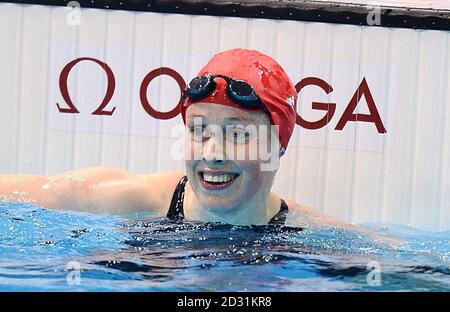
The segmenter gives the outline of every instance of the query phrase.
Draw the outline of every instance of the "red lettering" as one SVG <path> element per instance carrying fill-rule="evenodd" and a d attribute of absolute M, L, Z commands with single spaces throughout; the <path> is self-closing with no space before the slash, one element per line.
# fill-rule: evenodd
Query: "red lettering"
<path fill-rule="evenodd" d="M 375 123 L 375 125 L 379 133 L 386 133 L 386 130 L 383 124 L 380 116 L 377 109 L 375 102 L 371 93 L 365 77 L 364 77 L 361 83 L 353 96 L 335 128 L 335 130 L 342 130 L 348 121 L 356 121 L 371 122 Z M 354 111 L 361 98 L 364 94 L 370 114 L 353 114 Z"/>
<path fill-rule="evenodd" d="M 140 97 L 141 103 L 145 111 L 151 116 L 157 119 L 164 119 L 162 120 L 170 119 L 176 117 L 179 113 L 179 106 L 182 102 L 182 92 L 180 92 L 180 99 L 176 106 L 172 110 L 168 112 L 161 112 L 154 109 L 149 102 L 147 98 L 147 90 L 150 83 L 153 79 L 159 76 L 163 75 L 167 75 L 171 77 L 179 84 L 180 90 L 184 90 L 186 85 L 185 81 L 179 73 L 174 70 L 170 68 L 165 67 L 161 67 L 152 71 L 146 75 L 141 85 L 140 90 Z"/>
<path fill-rule="evenodd" d="M 327 112 L 323 118 L 317 121 L 312 122 L 304 120 L 301 116 L 297 114 L 296 123 L 302 127 L 313 130 L 314 129 L 318 129 L 324 127 L 333 118 L 335 111 L 336 107 L 336 103 L 330 103 L 312 102 L 312 109 L 327 111 Z M 319 78 L 313 77 L 308 77 L 301 80 L 295 87 L 298 94 L 306 86 L 310 85 L 314 85 L 320 87 L 327 95 L 333 91 L 333 87 L 323 80 Z"/>
<path fill-rule="evenodd" d="M 59 112 L 64 113 L 80 113 L 79 112 L 73 103 L 70 97 L 68 89 L 68 77 L 70 72 L 75 65 L 82 61 L 91 61 L 96 63 L 100 65 L 107 74 L 108 81 L 106 94 L 101 104 L 92 114 L 95 115 L 112 115 L 116 108 L 115 106 L 111 111 L 104 110 L 112 98 L 114 93 L 115 87 L 115 80 L 114 75 L 110 67 L 105 63 L 97 59 L 88 57 L 84 57 L 82 58 L 78 58 L 72 61 L 65 66 L 60 74 L 59 83 L 60 90 L 63 98 L 69 107 L 70 108 L 61 108 L 59 103 L 56 104 L 58 108 Z"/>
<path fill-rule="evenodd" d="M 176 71 L 167 67 L 162 67 L 151 71 L 144 78 L 140 87 L 140 97 L 141 105 L 147 113 L 154 118 L 162 120 L 166 120 L 176 117 L 179 113 L 179 107 L 182 103 L 183 98 L 183 94 L 186 84 L 182 76 Z M 387 133 L 382 121 L 365 77 L 364 76 L 361 82 L 346 108 L 343 114 L 336 125 L 335 130 L 342 130 L 349 121 L 355 121 L 370 122 L 374 123 L 379 133 Z M 107 90 L 101 105 L 91 114 L 96 115 L 112 115 L 116 107 L 107 112 L 105 108 L 113 97 L 115 86 L 115 77 L 110 67 L 105 63 L 97 59 L 88 57 L 82 57 L 74 60 L 67 64 L 61 72 L 59 79 L 59 85 L 62 96 L 64 100 L 67 104 L 69 108 L 61 108 L 59 103 L 55 103 L 61 113 L 80 113 L 71 100 L 68 89 L 68 76 L 75 65 L 82 61 L 91 61 L 100 65 L 107 75 L 108 81 Z M 147 91 L 151 81 L 162 75 L 167 75 L 173 78 L 178 84 L 180 92 L 180 98 L 176 106 L 171 110 L 167 112 L 162 112 L 155 110 L 149 102 L 147 96 Z M 336 103 L 332 103 L 312 102 L 311 109 L 325 111 L 325 115 L 320 120 L 314 121 L 308 121 L 304 119 L 297 113 L 296 122 L 301 127 L 312 130 L 319 129 L 327 125 L 334 116 L 336 108 Z M 333 93 L 333 87 L 325 81 L 316 77 L 308 77 L 303 79 L 295 85 L 296 90 L 300 95 L 301 90 L 307 86 L 313 85 L 319 87 L 327 94 Z M 363 94 L 365 97 L 370 114 L 353 114 Z"/>

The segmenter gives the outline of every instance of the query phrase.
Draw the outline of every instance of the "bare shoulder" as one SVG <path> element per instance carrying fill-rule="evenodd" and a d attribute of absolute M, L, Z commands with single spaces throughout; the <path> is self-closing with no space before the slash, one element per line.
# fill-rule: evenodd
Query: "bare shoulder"
<path fill-rule="evenodd" d="M 285 200 L 289 207 L 290 216 L 288 225 L 292 226 L 315 229 L 324 229 L 328 228 L 341 229 L 345 229 L 357 232 L 372 238 L 376 241 L 385 245 L 395 246 L 404 243 L 400 240 L 387 234 L 375 232 L 357 225 L 344 222 L 338 219 L 323 213 L 317 209 L 304 205 L 299 204 L 289 200 Z"/>
<path fill-rule="evenodd" d="M 331 216 L 327 215 L 323 213 L 319 210 L 305 205 L 299 204 L 295 202 L 290 200 L 286 200 L 287 205 L 288 204 L 290 215 L 291 216 L 290 221 L 294 223 L 300 224 L 309 228 L 321 228 L 340 227 L 344 227 L 349 228 L 354 226 L 344 222 Z"/>
<path fill-rule="evenodd" d="M 173 194 L 178 183 L 185 174 L 184 172 L 178 171 L 169 171 L 171 172 L 166 172 L 147 174 L 136 174 L 127 178 L 127 181 L 133 185 L 136 192 L 142 196 L 144 202 L 152 203 L 152 205 L 157 211 L 165 212 L 169 207 Z"/>

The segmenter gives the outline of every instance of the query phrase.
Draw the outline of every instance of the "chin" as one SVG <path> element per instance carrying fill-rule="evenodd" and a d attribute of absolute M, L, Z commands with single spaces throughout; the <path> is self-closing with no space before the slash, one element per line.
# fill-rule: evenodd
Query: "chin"
<path fill-rule="evenodd" d="M 200 205 L 210 211 L 215 212 L 230 212 L 234 210 L 238 205 L 238 202 L 231 200 L 223 198 L 224 199 L 211 196 L 206 196 L 202 194 L 202 195 L 198 197 L 198 198 Z"/>

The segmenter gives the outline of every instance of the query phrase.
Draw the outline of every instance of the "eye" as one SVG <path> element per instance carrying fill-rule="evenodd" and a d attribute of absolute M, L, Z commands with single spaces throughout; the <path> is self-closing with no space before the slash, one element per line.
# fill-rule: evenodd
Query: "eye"
<path fill-rule="evenodd" d="M 196 135 L 197 137 L 202 136 L 203 130 L 203 126 L 198 126 L 191 128 L 191 131 L 195 137 Z"/>
<path fill-rule="evenodd" d="M 189 127 L 189 128 L 192 138 L 196 141 L 201 141 L 209 136 L 209 133 L 208 128 L 203 125 L 195 125 L 197 126 Z"/>
<path fill-rule="evenodd" d="M 229 129 L 228 128 L 227 134 L 227 138 L 232 141 L 239 143 L 244 143 L 248 141 L 249 136 L 250 136 L 248 131 L 247 131 L 242 127 L 241 127 L 236 126 Z"/>

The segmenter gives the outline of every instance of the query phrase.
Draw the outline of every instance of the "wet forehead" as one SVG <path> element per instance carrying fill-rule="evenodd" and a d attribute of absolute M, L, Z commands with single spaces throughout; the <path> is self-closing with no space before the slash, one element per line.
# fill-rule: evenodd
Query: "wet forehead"
<path fill-rule="evenodd" d="M 203 103 L 196 103 L 189 106 L 187 110 L 186 117 L 186 122 L 193 122 L 194 117 L 201 117 L 206 122 L 210 124 L 226 124 L 230 123 L 253 124 L 265 124 L 269 125 L 270 121 L 268 117 L 265 113 L 256 111 L 254 112 L 245 111 L 241 109 L 219 104 Z"/>

